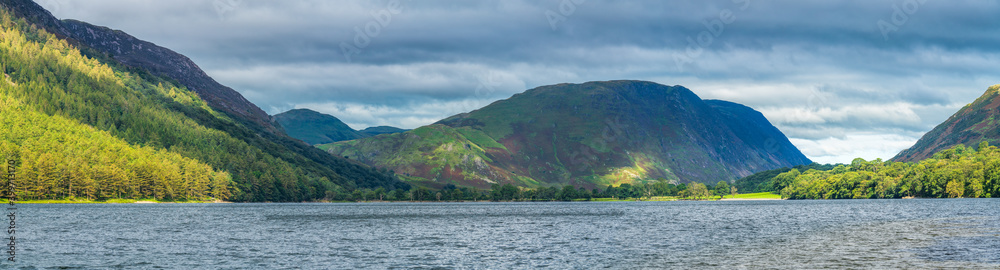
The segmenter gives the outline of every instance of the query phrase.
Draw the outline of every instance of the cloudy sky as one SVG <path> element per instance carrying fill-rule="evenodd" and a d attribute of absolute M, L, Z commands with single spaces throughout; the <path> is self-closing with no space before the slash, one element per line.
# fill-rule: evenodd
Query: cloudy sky
<path fill-rule="evenodd" d="M 706 99 L 722 99 L 746 104 L 766 114 L 809 158 L 823 163 L 848 162 L 855 157 L 889 159 L 994 84 L 1000 84 L 1000 23 L 995 14 L 1000 8 L 998 1 L 889 0 L 829 1 L 694 0 L 686 1 L 514 0 L 490 1 L 299 1 L 189 0 L 183 1 L 35 0 L 61 19 L 76 19 L 121 30 L 188 56 L 217 81 L 232 87 L 272 115 L 294 108 L 309 108 L 338 117 L 356 129 L 385 124 L 411 129 L 535 87 L 557 83 L 623 79 L 648 80 L 667 85 L 683 85 Z"/>

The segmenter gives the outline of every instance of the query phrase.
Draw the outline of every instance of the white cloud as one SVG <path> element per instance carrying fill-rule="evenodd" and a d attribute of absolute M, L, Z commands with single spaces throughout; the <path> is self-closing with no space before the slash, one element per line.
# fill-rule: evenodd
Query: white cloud
<path fill-rule="evenodd" d="M 351 127 L 358 130 L 369 127 L 385 125 L 408 129 L 412 129 L 435 122 L 454 115 L 474 110 L 482 107 L 493 101 L 489 99 L 473 99 L 467 99 L 450 101 L 430 100 L 416 101 L 403 106 L 374 105 L 365 103 L 343 102 L 307 103 L 297 104 L 294 108 L 308 108 L 323 113 L 336 116 Z"/>
<path fill-rule="evenodd" d="M 818 124 L 831 124 L 852 125 L 914 127 L 921 128 L 923 123 L 919 116 L 913 109 L 919 105 L 897 102 L 885 104 L 871 104 L 847 105 L 833 108 L 829 107 L 812 108 L 804 107 L 767 107 L 758 109 L 774 124 L 779 125 Z"/>
<path fill-rule="evenodd" d="M 857 133 L 848 135 L 844 138 L 830 138 L 818 140 L 808 140 L 791 138 L 791 142 L 815 162 L 826 164 L 845 163 L 849 163 L 856 158 L 863 158 L 867 160 L 872 160 L 879 158 L 886 160 L 890 159 L 903 150 L 912 146 L 919 138 L 892 134 L 879 134 Z"/>

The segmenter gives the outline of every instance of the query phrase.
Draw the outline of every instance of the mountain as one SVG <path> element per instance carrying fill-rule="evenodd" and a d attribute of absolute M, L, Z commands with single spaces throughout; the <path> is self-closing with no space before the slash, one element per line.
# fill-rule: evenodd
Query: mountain
<path fill-rule="evenodd" d="M 535 88 L 468 113 L 461 114 L 406 132 L 317 146 L 335 155 L 348 157 L 378 167 L 392 170 L 412 183 L 432 187 L 450 184 L 483 188 L 506 183 L 529 187 L 575 185 L 589 188 L 661 178 L 683 182 L 711 183 L 734 180 L 759 171 L 812 163 L 759 113 L 745 106 L 723 101 L 705 101 L 686 88 L 639 81 L 606 81 L 577 84 L 560 84 Z"/>
<path fill-rule="evenodd" d="M 409 130 L 388 126 L 379 126 L 375 127 L 369 127 L 359 131 L 366 134 L 370 136 L 385 134 L 391 134 L 404 132 Z"/>
<path fill-rule="evenodd" d="M 934 154 L 961 144 L 967 147 L 977 147 L 981 142 L 985 141 L 995 146 L 1000 140 L 1000 123 L 998 123 L 998 107 L 1000 107 L 1000 85 L 990 86 L 982 96 L 972 103 L 965 106 L 947 120 L 926 134 L 912 147 L 903 151 L 891 160 L 899 162 L 914 162 L 933 157 Z"/>
<path fill-rule="evenodd" d="M 384 134 L 390 134 L 404 132 L 408 130 L 387 126 L 370 127 L 360 131 L 354 130 L 334 116 L 329 115 L 306 109 L 296 109 L 272 116 L 284 129 L 288 135 L 312 145 L 323 144 L 364 138 Z"/>
<path fill-rule="evenodd" d="M 113 197 L 174 199 L 197 199 L 216 195 L 203 189 L 221 188 L 235 201 L 299 201 L 320 199 L 359 188 L 409 188 L 392 175 L 353 161 L 333 156 L 285 135 L 278 126 L 270 125 L 269 116 L 253 112 L 256 107 L 234 92 L 193 91 L 181 81 L 205 74 L 186 58 L 146 42 L 127 38 L 127 34 L 102 28 L 89 28 L 79 31 L 99 33 L 89 37 L 78 37 L 73 30 L 80 22 L 60 21 L 32 1 L 0 0 L 0 25 L 4 38 L 0 45 L 0 72 L 4 73 L 0 94 L 5 118 L 32 117 L 33 121 L 4 121 L 2 128 L 17 132 L 0 134 L 1 151 L 20 164 L 19 173 L 51 180 L 20 183 L 26 198 L 88 197 L 95 200 Z M 24 136 L 21 131 L 33 134 L 53 133 L 52 140 L 39 141 Z M 170 65 L 171 71 L 159 71 L 144 65 Z M 126 58 L 127 47 L 104 52 L 127 43 L 133 52 Z"/>
<path fill-rule="evenodd" d="M 307 109 L 295 109 L 280 114 L 274 115 L 274 119 L 284 128 L 288 135 L 303 141 L 311 145 L 330 143 L 339 141 L 352 140 L 371 136 L 369 134 L 357 131 L 351 128 L 336 117 L 324 114 Z"/>

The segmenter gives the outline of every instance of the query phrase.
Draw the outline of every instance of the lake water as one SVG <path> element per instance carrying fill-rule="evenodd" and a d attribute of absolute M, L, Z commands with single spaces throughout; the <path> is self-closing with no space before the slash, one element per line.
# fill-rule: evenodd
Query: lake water
<path fill-rule="evenodd" d="M 137 269 L 353 269 L 357 268 L 438 269 L 684 269 L 919 268 L 1000 268 L 1000 199 L 969 200 L 740 201 L 702 202 L 519 203 L 451 203 L 289 204 L 176 204 L 18 205 L 18 263 L 3 262 L 0 267 L 19 269 Z"/>

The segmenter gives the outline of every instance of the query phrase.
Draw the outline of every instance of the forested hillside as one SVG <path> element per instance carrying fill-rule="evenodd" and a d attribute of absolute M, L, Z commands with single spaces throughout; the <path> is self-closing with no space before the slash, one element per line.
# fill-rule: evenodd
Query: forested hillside
<path fill-rule="evenodd" d="M 204 200 L 212 198 L 224 200 L 230 197 L 231 179 L 228 173 L 214 170 L 202 162 L 160 149 L 132 145 L 105 132 L 61 116 L 51 116 L 28 109 L 23 103 L 4 94 L 0 99 L 0 127 L 0 139 L 0 156 L 17 161 L 16 186 L 21 199 L 37 199 L 85 198 L 94 199 L 125 198 L 153 198 L 169 200 Z M 1 170 L 6 174 L 7 166 Z"/>
<path fill-rule="evenodd" d="M 4 101 L 1 143 L 5 154 L 19 163 L 19 186 L 27 198 L 56 198 L 70 196 L 97 199 L 117 197 L 166 199 L 170 200 L 215 198 L 242 201 L 297 201 L 321 199 L 337 193 L 346 193 L 359 186 L 367 187 L 406 188 L 404 184 L 387 174 L 346 161 L 307 155 L 324 155 L 321 151 L 288 149 L 297 146 L 283 142 L 273 142 L 210 107 L 196 94 L 172 82 L 139 69 L 125 67 L 101 53 L 85 47 L 81 49 L 12 15 L 6 10 L 0 10 L 0 70 L 4 75 L 4 82 L 0 83 L 0 97 Z M 26 176 L 43 175 L 40 181 Z M 45 134 L 45 137 L 33 137 L 25 134 Z"/>

